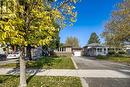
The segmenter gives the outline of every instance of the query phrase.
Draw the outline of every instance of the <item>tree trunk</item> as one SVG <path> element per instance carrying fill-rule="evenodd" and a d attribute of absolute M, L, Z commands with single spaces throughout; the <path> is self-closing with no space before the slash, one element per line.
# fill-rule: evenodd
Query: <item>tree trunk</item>
<path fill-rule="evenodd" d="M 14 45 L 13 51 L 16 52 L 16 45 Z"/>
<path fill-rule="evenodd" d="M 27 87 L 26 80 L 26 67 L 24 55 L 24 47 L 22 47 L 21 50 L 20 63 L 20 83 L 19 87 Z"/>
<path fill-rule="evenodd" d="M 30 59 L 28 60 L 32 60 L 31 51 L 31 45 L 28 45 L 27 48 L 27 57 Z"/>

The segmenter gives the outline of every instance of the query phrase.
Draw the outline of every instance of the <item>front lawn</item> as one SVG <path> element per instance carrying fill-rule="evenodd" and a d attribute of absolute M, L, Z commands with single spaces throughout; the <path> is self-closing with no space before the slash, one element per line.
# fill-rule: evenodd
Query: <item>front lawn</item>
<path fill-rule="evenodd" d="M 26 87 L 82 87 L 81 85 L 80 78 L 76 77 L 57 77 L 43 76 L 37 76 L 31 77 L 31 76 L 27 78 L 27 82 L 28 86 Z M 0 76 L 0 87 L 18 87 L 19 81 L 19 76 Z"/>
<path fill-rule="evenodd" d="M 115 62 L 126 63 L 130 64 L 130 58 L 124 57 L 109 57 L 108 60 Z"/>
<path fill-rule="evenodd" d="M 27 68 L 37 68 L 52 69 L 75 69 L 75 68 L 71 59 L 72 58 L 66 57 L 44 57 L 36 61 L 28 61 L 26 64 Z M 14 68 L 19 67 L 19 64 L 11 63 L 12 64 L 0 65 L 1 68 L 10 68 L 10 67 Z"/>
<path fill-rule="evenodd" d="M 110 57 L 106 56 L 107 57 L 103 56 L 105 57 L 101 56 L 103 57 L 98 56 L 97 59 L 102 60 L 108 60 L 109 61 L 122 63 L 130 64 L 130 57 L 116 57 L 108 56 Z"/>

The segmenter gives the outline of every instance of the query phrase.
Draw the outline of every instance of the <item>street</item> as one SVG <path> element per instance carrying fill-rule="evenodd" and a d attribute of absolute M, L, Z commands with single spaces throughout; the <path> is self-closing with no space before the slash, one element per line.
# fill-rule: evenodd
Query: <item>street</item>
<path fill-rule="evenodd" d="M 120 74 L 116 77 L 112 76 L 114 77 L 111 78 L 106 75 L 109 75 L 109 71 L 115 71 L 111 73 L 118 75 L 117 74 L 116 72 L 122 73 L 121 74 L 130 76 L 130 66 L 124 65 L 125 64 L 116 63 L 105 61 L 96 60 L 95 58 L 91 57 L 73 57 L 75 62 L 76 62 L 78 69 L 81 70 L 81 69 L 84 70 L 91 70 L 91 76 L 84 77 L 84 79 L 89 86 L 90 87 L 130 87 L 130 78 L 124 78 L 120 77 Z M 98 71 L 96 74 L 96 70 L 101 70 L 100 75 Z M 106 72 L 105 74 L 106 70 L 108 70 L 107 74 Z M 102 75 L 101 77 L 99 76 Z M 90 75 L 89 73 L 88 75 Z M 119 77 L 121 78 L 118 78 Z"/>

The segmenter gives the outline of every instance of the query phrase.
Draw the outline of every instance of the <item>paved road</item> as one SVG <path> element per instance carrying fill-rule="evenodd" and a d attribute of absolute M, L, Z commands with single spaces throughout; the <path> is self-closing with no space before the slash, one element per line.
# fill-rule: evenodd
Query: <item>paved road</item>
<path fill-rule="evenodd" d="M 116 73 L 115 72 L 116 72 L 122 73 L 123 75 L 127 75 L 130 76 L 130 66 L 124 65 L 125 64 L 116 63 L 105 61 L 103 61 L 95 60 L 95 58 L 85 57 L 74 57 L 74 61 L 75 61 L 78 67 L 78 69 L 90 70 L 94 71 L 92 72 L 94 76 L 96 76 L 94 75 L 99 73 L 94 70 L 102 70 L 102 72 L 100 72 L 100 74 L 105 76 L 105 74 L 103 72 L 107 71 L 105 70 L 112 71 L 110 70 L 115 71 L 110 73 L 114 74 L 114 73 L 117 75 Z M 107 77 L 100 77 L 102 76 L 96 77 L 91 77 L 87 76 L 89 77 L 84 77 L 85 81 L 88 83 L 89 87 L 130 87 L 130 78 L 118 78 L 116 77 L 110 78 L 106 76 Z M 121 74 L 119 75 L 118 76 L 120 76 Z"/>

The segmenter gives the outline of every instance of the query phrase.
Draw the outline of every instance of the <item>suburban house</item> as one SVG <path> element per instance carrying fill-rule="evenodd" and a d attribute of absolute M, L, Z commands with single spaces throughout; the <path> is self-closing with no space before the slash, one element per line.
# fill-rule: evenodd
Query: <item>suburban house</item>
<path fill-rule="evenodd" d="M 6 54 L 6 52 L 5 52 L 3 47 L 0 47 L 0 54 Z"/>
<path fill-rule="evenodd" d="M 31 49 L 32 59 L 37 59 L 41 57 L 42 55 L 43 50 L 41 46 L 40 46 L 36 48 L 33 48 Z"/>
<path fill-rule="evenodd" d="M 9 53 L 10 54 L 14 55 L 15 52 L 19 52 L 19 47 L 15 46 L 7 45 L 9 46 L 2 46 L 0 43 L 0 55 L 6 55 L 6 57 Z M 34 48 L 33 46 L 31 49 L 31 53 L 32 59 L 36 59 L 41 57 L 42 55 L 43 50 L 41 46 Z M 27 51 L 27 49 L 25 47 L 25 52 L 28 52 Z M 26 56 L 28 55 L 25 53 L 25 57 Z"/>
<path fill-rule="evenodd" d="M 127 44 L 125 45 L 126 51 L 128 54 L 129 56 L 130 54 L 130 44 Z"/>
<path fill-rule="evenodd" d="M 84 55 L 91 56 L 103 55 L 107 55 L 108 51 L 108 48 L 110 47 L 105 46 L 95 43 L 91 44 L 86 45 L 88 46 L 83 47 L 83 51 Z"/>
<path fill-rule="evenodd" d="M 74 56 L 82 56 L 82 48 L 73 48 L 72 51 Z"/>
<path fill-rule="evenodd" d="M 108 54 L 109 51 L 113 51 L 116 50 L 114 51 L 124 50 L 124 48 L 120 48 L 112 47 L 107 46 L 95 43 L 91 44 L 86 45 L 88 46 L 83 47 L 83 54 L 87 56 L 93 56 L 104 55 L 104 56 Z"/>
<path fill-rule="evenodd" d="M 81 56 L 82 54 L 82 48 L 74 48 L 71 46 L 64 46 L 59 48 L 55 50 L 54 51 L 55 55 L 60 56 L 70 56 L 74 55 L 75 56 Z"/>
<path fill-rule="evenodd" d="M 54 54 L 57 56 L 71 56 L 72 54 L 72 46 L 61 46 L 63 47 L 59 47 L 59 48 L 54 50 Z"/>

